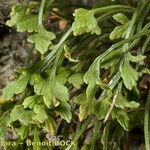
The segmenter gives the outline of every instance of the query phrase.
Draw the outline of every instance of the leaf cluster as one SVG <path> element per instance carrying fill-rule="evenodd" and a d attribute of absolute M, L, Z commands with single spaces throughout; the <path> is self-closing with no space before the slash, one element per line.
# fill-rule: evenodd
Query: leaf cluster
<path fill-rule="evenodd" d="M 144 115 L 140 115 L 141 108 L 146 107 L 145 103 L 140 99 L 140 92 L 138 88 L 138 82 L 142 76 L 150 73 L 149 64 L 147 64 L 150 28 L 149 17 L 150 4 L 149 1 L 139 1 L 136 6 L 129 6 L 113 3 L 107 4 L 89 9 L 81 8 L 76 9 L 73 15 L 74 19 L 73 23 L 68 24 L 67 29 L 61 33 L 61 39 L 59 33 L 54 33 L 45 29 L 43 23 L 48 10 L 53 11 L 52 6 L 55 6 L 55 1 L 49 4 L 50 8 L 45 7 L 45 0 L 41 0 L 41 4 L 38 2 L 31 2 L 27 5 L 18 4 L 13 7 L 10 15 L 11 19 L 7 21 L 7 25 L 11 27 L 15 26 L 18 32 L 29 32 L 30 34 L 26 40 L 34 45 L 33 51 L 37 50 L 37 55 L 41 56 L 39 60 L 30 64 L 26 68 L 22 68 L 17 79 L 5 87 L 3 93 L 4 104 L 1 107 L 6 103 L 11 104 L 11 107 L 2 112 L 1 118 L 5 124 L 0 122 L 0 131 L 10 127 L 14 128 L 19 136 L 18 140 L 24 141 L 29 138 L 34 141 L 44 141 L 40 138 L 39 131 L 55 134 L 53 135 L 63 135 L 68 138 L 72 136 L 76 144 L 63 147 L 63 149 L 70 150 L 79 148 L 82 150 L 107 149 L 111 148 L 116 150 L 121 148 L 124 138 L 130 130 L 137 126 L 142 125 L 146 132 L 149 132 L 146 125 L 148 124 L 149 118 L 144 122 Z M 86 135 L 89 130 L 92 131 L 91 138 L 86 139 Z M 134 120 L 134 116 L 138 117 L 137 122 L 133 124 Z M 149 143 L 147 141 L 146 149 L 149 150 Z M 34 136 L 30 137 L 31 131 L 34 131 Z M 57 15 L 59 15 L 60 11 L 58 6 Z M 145 141 L 150 137 L 146 134 Z M 16 96 L 20 97 L 16 100 Z"/>

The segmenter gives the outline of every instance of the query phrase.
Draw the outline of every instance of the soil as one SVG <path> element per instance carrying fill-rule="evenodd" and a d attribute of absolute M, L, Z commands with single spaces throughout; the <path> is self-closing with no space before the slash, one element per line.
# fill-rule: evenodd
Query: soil
<path fill-rule="evenodd" d="M 13 80 L 14 76 L 14 70 L 18 67 L 23 65 L 26 57 L 26 48 L 25 39 L 23 34 L 18 34 L 14 32 L 15 33 L 11 32 L 13 33 L 10 33 L 1 38 L 0 43 L 0 93 L 2 93 L 2 88 L 12 80 Z"/>
<path fill-rule="evenodd" d="M 14 72 L 15 68 L 23 65 L 26 57 L 26 53 L 27 45 L 25 39 L 25 34 L 21 33 L 16 33 L 16 31 L 9 28 L 5 25 L 6 20 L 10 19 L 9 18 L 9 14 L 12 6 L 18 2 L 17 0 L 0 0 L 0 96 L 2 93 L 2 89 L 14 78 Z"/>

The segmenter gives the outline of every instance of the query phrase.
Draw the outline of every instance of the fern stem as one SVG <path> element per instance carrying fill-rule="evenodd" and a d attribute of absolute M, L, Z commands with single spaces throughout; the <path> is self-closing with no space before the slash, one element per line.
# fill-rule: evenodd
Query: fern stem
<path fill-rule="evenodd" d="M 106 122 L 108 119 L 115 105 L 117 98 L 117 93 L 119 92 L 117 92 L 113 99 L 113 102 L 112 102 L 108 112 L 107 113 L 105 118 L 103 122 L 103 123 L 107 123 Z"/>
<path fill-rule="evenodd" d="M 86 119 L 82 126 L 81 126 L 80 122 L 77 124 L 80 124 L 76 126 L 79 127 L 77 129 L 73 140 L 76 144 L 77 141 L 86 129 L 92 120 L 93 118 L 93 114 L 91 117 L 90 115 L 87 119 L 87 121 Z M 73 146 L 74 145 L 71 145 L 69 146 L 64 150 L 70 150 Z"/>
<path fill-rule="evenodd" d="M 150 1 L 148 1 L 144 2 L 141 6 L 141 4 L 140 2 L 134 13 L 129 26 L 127 30 L 126 39 L 130 37 L 131 36 L 133 32 L 132 33 L 134 26 L 139 18 L 139 17 L 147 5 Z"/>
<path fill-rule="evenodd" d="M 70 28 L 62 38 L 59 43 L 58 43 L 56 47 L 56 53 L 57 51 L 56 56 L 54 63 L 52 73 L 52 77 L 55 76 L 57 69 L 58 65 L 60 65 L 60 59 L 62 55 L 64 49 L 63 44 L 64 46 L 65 42 L 70 34 L 71 34 L 72 30 L 72 28 Z"/>
<path fill-rule="evenodd" d="M 93 138 L 92 136 L 92 142 L 90 150 L 94 150 L 95 148 L 96 143 L 99 133 L 99 131 L 101 124 L 97 118 L 96 119 L 96 120 L 93 131 L 93 136 L 92 134 Z"/>
<path fill-rule="evenodd" d="M 105 134 L 103 146 L 103 150 L 108 150 L 108 144 L 109 130 L 109 125 L 111 124 L 107 123 L 104 129 Z"/>
<path fill-rule="evenodd" d="M 112 10 L 121 9 L 125 9 L 134 11 L 136 9 L 130 6 L 118 5 L 113 5 L 111 6 L 107 6 L 94 9 L 93 10 L 95 14 L 101 13 L 110 12 Z"/>
<path fill-rule="evenodd" d="M 80 129 L 76 134 L 74 138 L 74 141 L 77 141 L 83 133 L 90 123 L 93 118 L 93 115 L 89 117 L 88 118 L 83 124 Z"/>
<path fill-rule="evenodd" d="M 39 13 L 38 19 L 38 23 L 39 27 L 43 27 L 43 16 L 44 8 L 46 1 L 47 0 L 42 0 L 41 3 Z"/>
<path fill-rule="evenodd" d="M 150 124 L 149 125 L 150 119 L 149 120 L 150 107 L 150 89 L 149 92 L 146 104 L 145 105 L 145 113 L 144 124 L 144 128 L 145 142 L 145 146 L 146 150 L 150 150 L 150 134 L 149 136 L 150 132 L 149 126 Z"/>
<path fill-rule="evenodd" d="M 113 10 L 104 14 L 97 18 L 97 22 L 101 22 L 108 18 L 111 18 L 112 16 L 112 15 L 122 12 L 133 12 L 133 11 L 129 9 L 130 10 L 126 9 L 128 10 L 124 9 L 120 9 L 116 10 Z"/>

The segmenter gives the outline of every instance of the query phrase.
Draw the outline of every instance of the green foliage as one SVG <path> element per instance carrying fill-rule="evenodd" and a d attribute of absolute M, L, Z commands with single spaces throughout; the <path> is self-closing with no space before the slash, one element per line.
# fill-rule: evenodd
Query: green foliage
<path fill-rule="evenodd" d="M 77 73 L 72 75 L 68 78 L 68 80 L 71 84 L 72 83 L 75 88 L 80 89 L 81 85 L 84 83 L 83 79 L 83 75 L 81 73 Z"/>
<path fill-rule="evenodd" d="M 110 34 L 110 39 L 112 40 L 120 38 L 125 38 L 126 33 L 129 26 L 129 20 L 128 19 L 124 14 L 120 13 L 118 14 L 117 14 L 113 16 L 114 20 L 115 20 L 121 24 L 121 25 L 118 26 L 114 28 L 114 29 Z"/>
<path fill-rule="evenodd" d="M 41 3 L 37 2 L 31 2 L 27 4 L 18 4 L 12 8 L 10 19 L 6 24 L 11 27 L 15 26 L 18 32 L 26 32 L 30 33 L 27 41 L 32 44 L 39 53 L 30 53 L 31 63 L 23 69 L 24 71 L 20 72 L 17 79 L 13 81 L 4 88 L 3 95 L 3 100 L 0 100 L 0 114 L 1 112 L 0 125 L 1 136 L 3 139 L 8 127 L 14 128 L 23 142 L 30 139 L 34 142 L 46 141 L 41 137 L 41 133 L 50 133 L 53 135 L 63 135 L 63 140 L 72 137 L 76 144 L 57 148 L 69 150 L 74 149 L 106 149 L 110 146 L 113 150 L 123 147 L 122 141 L 125 143 L 127 132 L 136 127 L 142 127 L 144 122 L 146 136 L 144 140 L 148 141 L 149 137 L 147 125 L 148 106 L 145 115 L 145 123 L 143 120 L 144 116 L 138 114 L 144 114 L 146 104 L 144 98 L 149 93 L 143 94 L 149 88 L 147 84 L 140 80 L 150 73 L 148 49 L 150 39 L 149 36 L 150 32 L 149 25 L 149 9 L 148 1 L 141 1 L 136 8 L 129 6 L 121 5 L 117 2 L 106 3 L 105 6 L 99 5 L 92 9 L 77 8 L 74 13 L 74 22 L 64 10 L 63 4 L 55 1 L 50 1 L 42 0 Z M 45 23 L 48 18 L 55 17 L 56 12 L 59 25 L 61 27 L 61 18 L 66 17 L 68 24 L 66 30 L 62 31 L 53 30 L 49 31 Z M 46 149 L 48 148 L 37 145 L 33 145 L 33 150 Z M 144 91 L 140 90 L 144 87 Z"/>
<path fill-rule="evenodd" d="M 55 108 L 55 111 L 59 113 L 61 117 L 69 123 L 71 122 L 72 116 L 71 109 L 70 105 L 66 102 L 61 102 L 59 106 Z"/>
<path fill-rule="evenodd" d="M 43 129 L 48 132 L 52 134 L 54 134 L 57 126 L 56 123 L 53 118 L 49 117 L 45 122 L 44 126 L 43 124 Z"/>
<path fill-rule="evenodd" d="M 12 82 L 4 88 L 3 93 L 3 98 L 6 100 L 10 100 L 14 95 L 15 94 L 19 94 L 23 92 L 26 88 L 29 80 L 30 78 L 30 74 L 26 73 L 23 73 L 18 79 Z"/>
<path fill-rule="evenodd" d="M 93 105 L 94 107 L 94 100 L 90 99 L 92 100 L 87 100 L 86 95 L 85 93 L 81 94 L 80 95 L 76 97 L 75 102 L 80 105 L 79 109 L 79 113 L 78 117 L 79 115 L 79 120 L 82 121 L 86 119 L 87 117 L 91 115 L 93 110 L 92 109 Z"/>
<path fill-rule="evenodd" d="M 94 16 L 94 12 L 96 11 L 92 10 L 88 10 L 81 8 L 80 9 L 76 9 L 74 14 L 72 15 L 75 16 L 75 20 L 73 24 L 72 25 L 72 29 L 75 36 L 80 35 L 84 33 L 89 32 L 92 34 L 96 33 L 97 35 L 101 34 L 101 29 L 100 29 Z"/>
<path fill-rule="evenodd" d="M 33 108 L 33 110 L 35 114 L 33 117 L 33 120 L 37 121 L 41 123 L 44 123 L 48 118 L 47 111 L 46 113 L 45 106 L 40 104 L 35 104 Z"/>
<path fill-rule="evenodd" d="M 115 105 L 116 107 L 124 109 L 127 108 L 132 108 L 130 109 L 134 108 L 138 108 L 139 107 L 139 103 L 138 103 L 134 101 L 129 101 L 124 97 L 122 96 L 121 92 L 119 92 L 118 91 L 117 96 L 116 100 L 117 98 Z"/>
<path fill-rule="evenodd" d="M 138 78 L 138 73 L 130 64 L 128 60 L 125 60 L 122 65 L 120 69 L 121 75 L 123 79 L 124 83 L 127 89 L 128 88 L 130 90 L 131 90 L 136 86 Z M 130 79 L 129 77 L 130 74 Z"/>
<path fill-rule="evenodd" d="M 86 93 L 88 99 L 90 99 L 92 95 L 92 91 L 93 91 L 97 83 L 99 86 L 100 82 L 99 73 L 100 71 L 99 62 L 95 62 L 97 63 L 93 64 L 85 74 L 84 77 L 84 81 L 87 85 L 88 84 L 87 90 Z"/>
<path fill-rule="evenodd" d="M 127 22 L 126 24 L 115 27 L 115 28 L 110 34 L 110 39 L 112 40 L 121 38 L 125 38 L 125 33 L 129 25 Z"/>
<path fill-rule="evenodd" d="M 128 22 L 129 22 L 129 20 L 124 14 L 120 13 L 116 14 L 113 16 L 114 20 L 120 23 L 120 24 L 124 24 Z"/>
<path fill-rule="evenodd" d="M 36 11 L 29 11 L 30 7 L 31 6 L 27 7 L 22 6 L 24 5 L 19 5 L 19 4 L 17 5 L 13 7 L 12 6 L 12 10 L 10 14 L 11 17 L 12 18 L 5 23 L 10 27 L 16 26 L 18 32 L 26 32 L 24 31 L 31 32 L 36 31 L 37 33 L 38 27 L 38 15 L 34 12 Z"/>
<path fill-rule="evenodd" d="M 30 109 L 34 109 L 33 108 L 35 104 L 38 100 L 40 97 L 41 96 L 33 95 L 35 96 L 30 96 L 25 99 L 22 105 L 23 105 L 25 109 L 29 107 Z"/>
<path fill-rule="evenodd" d="M 25 139 L 27 136 L 29 132 L 28 128 L 30 128 L 28 126 L 24 125 L 22 125 L 17 131 L 17 132 L 21 139 Z"/>
<path fill-rule="evenodd" d="M 50 41 L 55 39 L 55 37 L 54 33 L 46 31 L 44 28 L 39 28 L 38 31 L 39 32 L 29 36 L 27 40 L 27 41 L 31 43 L 35 43 L 35 49 L 41 53 L 41 54 L 45 54 L 43 53 L 47 52 L 49 46 L 52 42 Z"/>
<path fill-rule="evenodd" d="M 112 117 L 113 119 L 116 118 L 117 120 L 124 129 L 125 130 L 127 130 L 128 132 L 129 128 L 129 118 L 127 114 L 124 110 L 116 108 L 115 108 L 112 113 Z"/>
<path fill-rule="evenodd" d="M 23 106 L 22 105 L 19 105 L 15 106 L 12 110 L 10 114 L 10 123 L 18 120 L 18 122 L 19 120 L 21 124 L 26 125 L 26 126 L 30 124 L 32 120 L 33 112 L 29 110 L 24 110 Z"/>
<path fill-rule="evenodd" d="M 69 74 L 70 76 L 70 71 L 65 68 L 62 67 L 58 69 L 56 78 L 58 82 L 59 82 L 64 85 L 67 81 L 68 79 Z"/>
<path fill-rule="evenodd" d="M 67 102 L 69 99 L 69 95 L 68 90 L 65 86 L 55 79 L 51 81 L 48 79 L 46 79 L 42 81 L 36 84 L 35 83 L 34 90 L 37 95 L 42 95 L 43 97 L 44 102 L 48 108 L 58 107 L 56 106 L 58 106 L 60 102 L 59 101 Z"/>
<path fill-rule="evenodd" d="M 128 108 L 135 109 L 133 108 L 138 108 L 140 104 L 135 101 L 128 101 L 126 97 L 122 95 L 122 84 L 121 82 L 118 86 L 118 88 L 116 94 L 116 101 L 115 106 L 118 108 L 124 109 Z"/>
<path fill-rule="evenodd" d="M 95 114 L 98 118 L 100 120 L 104 119 L 109 109 L 110 105 L 109 98 L 107 98 L 103 99 L 100 103 L 99 101 L 95 106 L 94 111 Z"/>

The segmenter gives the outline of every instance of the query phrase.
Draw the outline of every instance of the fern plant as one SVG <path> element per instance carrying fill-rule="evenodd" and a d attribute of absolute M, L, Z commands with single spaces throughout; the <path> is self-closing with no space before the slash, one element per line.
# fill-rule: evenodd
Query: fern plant
<path fill-rule="evenodd" d="M 74 18 L 73 21 L 68 19 L 68 25 L 66 30 L 55 32 L 51 29 L 47 30 L 44 24 L 48 17 L 49 11 L 53 12 L 58 18 L 63 19 L 69 18 L 65 13 L 61 12 L 60 5 L 57 1 L 51 0 L 43 0 L 41 1 L 32 1 L 25 5 L 19 3 L 11 8 L 10 19 L 5 23 L 10 27 L 16 27 L 17 32 L 28 32 L 28 36 L 27 41 L 33 45 L 32 51 L 37 54 L 30 54 L 30 58 L 38 56 L 38 59 L 30 61 L 29 65 L 17 70 L 17 78 L 4 88 L 1 104 L 0 133 L 2 142 L 5 139 L 6 132 L 10 127 L 17 135 L 16 141 L 13 145 L 2 145 L 7 149 L 31 149 L 35 150 L 46 149 L 56 149 L 75 150 L 80 149 L 84 150 L 111 149 L 122 149 L 123 142 L 129 131 L 138 126 L 142 126 L 144 131 L 145 139 L 145 146 L 146 150 L 150 150 L 149 123 L 150 92 L 146 99 L 142 100 L 138 84 L 143 76 L 150 73 L 148 59 L 149 59 L 150 25 L 149 18 L 150 4 L 150 0 L 141 0 L 135 5 L 127 5 L 116 2 L 107 2 L 102 5 L 98 5 L 90 9 L 82 8 L 77 8 L 73 14 Z M 71 140 L 70 144 L 48 144 L 42 145 L 41 142 L 47 142 L 46 136 L 47 132 L 56 137 L 62 135 L 64 141 Z M 33 144 L 28 145 L 29 141 Z"/>

